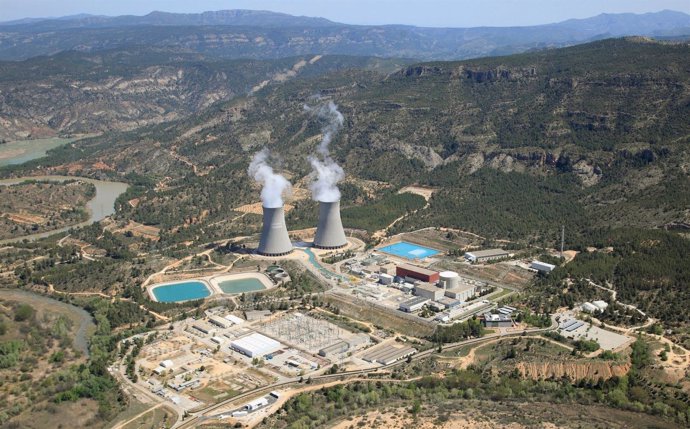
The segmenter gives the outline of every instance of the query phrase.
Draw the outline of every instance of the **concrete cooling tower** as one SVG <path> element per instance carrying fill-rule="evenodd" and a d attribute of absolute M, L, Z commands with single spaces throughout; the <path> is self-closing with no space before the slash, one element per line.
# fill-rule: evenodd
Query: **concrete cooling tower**
<path fill-rule="evenodd" d="M 263 224 L 259 246 L 258 253 L 265 256 L 282 256 L 290 253 L 293 249 L 288 233 L 284 216 L 284 209 L 282 206 L 274 208 L 263 207 Z"/>
<path fill-rule="evenodd" d="M 325 202 L 321 201 L 319 204 L 319 219 L 314 242 L 314 247 L 324 249 L 335 249 L 344 247 L 347 243 L 340 216 L 340 206 L 339 201 L 331 202 Z"/>

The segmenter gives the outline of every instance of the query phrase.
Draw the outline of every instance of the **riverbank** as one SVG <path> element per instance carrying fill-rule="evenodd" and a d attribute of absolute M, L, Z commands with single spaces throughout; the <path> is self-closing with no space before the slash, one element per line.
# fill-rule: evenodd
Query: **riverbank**
<path fill-rule="evenodd" d="M 7 142 L 0 146 L 0 167 L 11 165 L 18 165 L 39 158 L 45 157 L 48 151 L 73 142 L 83 137 L 67 138 L 52 137 L 54 138 L 37 139 L 33 140 L 23 140 Z"/>
<path fill-rule="evenodd" d="M 127 190 L 128 184 L 120 182 L 104 181 L 74 176 L 60 176 L 48 175 L 46 176 L 33 176 L 18 178 L 0 180 L 0 186 L 6 186 L 21 183 L 30 180 L 63 182 L 69 180 L 77 180 L 93 184 L 96 188 L 96 195 L 86 204 L 86 208 L 89 213 L 89 218 L 85 221 L 72 225 L 41 233 L 1 240 L 0 245 L 26 240 L 33 241 L 76 228 L 86 226 L 99 221 L 115 213 L 115 202 L 118 197 Z"/>
<path fill-rule="evenodd" d="M 6 289 L 0 288 L 0 299 L 12 301 L 17 301 L 28 304 L 35 308 L 39 313 L 43 311 L 55 314 L 56 313 L 64 315 L 74 322 L 76 328 L 74 336 L 74 348 L 84 354 L 87 358 L 89 357 L 88 340 L 91 335 L 96 330 L 96 326 L 91 315 L 82 308 L 60 301 L 47 296 L 20 289 Z"/>

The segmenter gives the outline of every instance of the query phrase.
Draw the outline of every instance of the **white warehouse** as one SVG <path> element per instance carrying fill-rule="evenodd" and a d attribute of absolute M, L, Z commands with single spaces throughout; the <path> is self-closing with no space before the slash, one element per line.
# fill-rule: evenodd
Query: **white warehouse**
<path fill-rule="evenodd" d="M 529 267 L 540 272 L 545 273 L 549 273 L 554 270 L 556 266 L 552 264 L 550 264 L 536 260 L 534 260 Z"/>
<path fill-rule="evenodd" d="M 283 347 L 281 343 L 277 341 L 258 333 L 254 333 L 231 342 L 230 348 L 249 357 L 260 357 L 277 351 Z"/>

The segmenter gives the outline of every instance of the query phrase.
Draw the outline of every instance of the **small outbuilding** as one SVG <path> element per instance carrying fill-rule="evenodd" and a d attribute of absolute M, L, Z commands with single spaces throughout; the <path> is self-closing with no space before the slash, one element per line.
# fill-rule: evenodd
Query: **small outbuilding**
<path fill-rule="evenodd" d="M 555 265 L 535 260 L 530 264 L 530 268 L 542 273 L 549 273 L 555 269 L 556 267 Z"/>

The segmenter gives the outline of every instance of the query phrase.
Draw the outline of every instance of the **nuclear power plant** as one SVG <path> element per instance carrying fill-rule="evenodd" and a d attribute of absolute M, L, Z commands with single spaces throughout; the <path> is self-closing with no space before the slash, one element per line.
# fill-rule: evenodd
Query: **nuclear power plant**
<path fill-rule="evenodd" d="M 340 206 L 339 201 L 329 202 L 319 201 L 319 220 L 313 244 L 315 248 L 326 249 L 336 249 L 341 248 L 347 245 L 346 237 L 343 228 L 340 215 Z"/>
<path fill-rule="evenodd" d="M 262 255 L 274 257 L 286 255 L 292 252 L 293 248 L 289 236 L 285 221 L 283 205 L 275 208 L 263 207 L 263 223 L 260 241 L 258 249 L 258 253 Z"/>

